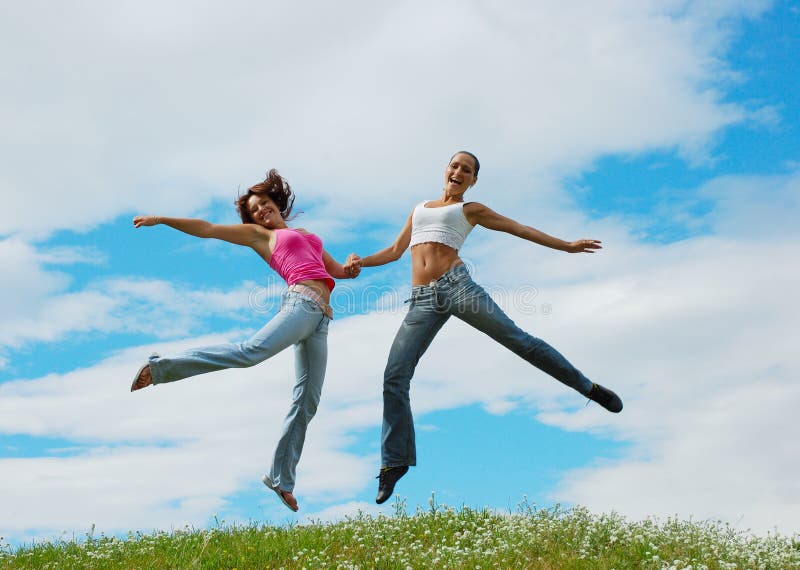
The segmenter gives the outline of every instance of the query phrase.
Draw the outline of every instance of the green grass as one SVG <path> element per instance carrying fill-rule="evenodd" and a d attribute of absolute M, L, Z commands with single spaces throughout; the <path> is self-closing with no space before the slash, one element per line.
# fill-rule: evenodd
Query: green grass
<path fill-rule="evenodd" d="M 437 505 L 432 496 L 429 509 L 408 515 L 403 501 L 395 503 L 395 516 L 355 516 L 336 523 L 321 523 L 284 527 L 257 524 L 227 526 L 223 523 L 209 530 L 186 529 L 169 533 L 131 534 L 126 538 L 87 536 L 84 540 L 36 544 L 11 550 L 7 545 L 0 550 L 0 568 L 159 568 L 219 568 L 234 569 L 267 568 L 308 569 L 317 568 L 366 569 L 449 568 L 624 569 L 777 569 L 800 568 L 800 536 L 788 537 L 777 535 L 757 536 L 736 530 L 722 523 L 651 519 L 631 522 L 616 514 L 594 515 L 585 509 L 539 509 L 524 502 L 514 514 Z"/>

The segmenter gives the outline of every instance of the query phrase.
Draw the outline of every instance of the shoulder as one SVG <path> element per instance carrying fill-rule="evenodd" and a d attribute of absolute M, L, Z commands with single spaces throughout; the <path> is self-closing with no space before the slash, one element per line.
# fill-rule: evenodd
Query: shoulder
<path fill-rule="evenodd" d="M 463 206 L 463 210 L 466 215 L 474 215 L 486 212 L 491 211 L 488 207 L 481 203 L 477 202 L 466 202 Z"/>
<path fill-rule="evenodd" d="M 425 204 L 429 202 L 430 201 L 425 200 L 418 203 L 414 205 L 414 206 L 411 210 L 408 217 L 408 221 L 410 221 L 414 218 L 417 211 L 424 208 Z"/>
<path fill-rule="evenodd" d="M 256 235 L 266 238 L 271 237 L 276 230 L 268 229 L 258 224 L 252 223 L 243 224 L 246 231 L 250 231 Z"/>
<path fill-rule="evenodd" d="M 497 217 L 497 213 L 487 206 L 478 202 L 470 202 L 464 204 L 463 211 L 464 216 L 471 225 L 483 225 L 488 222 Z"/>

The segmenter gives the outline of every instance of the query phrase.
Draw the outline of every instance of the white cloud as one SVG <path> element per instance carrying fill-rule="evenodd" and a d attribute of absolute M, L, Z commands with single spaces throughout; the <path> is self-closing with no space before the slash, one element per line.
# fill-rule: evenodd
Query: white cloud
<path fill-rule="evenodd" d="M 11 239 L 0 240 L 0 265 L 13 270 L 6 271 L 1 285 L 3 290 L 0 296 L 0 311 L 5 319 L 11 319 L 23 315 L 42 298 L 64 288 L 69 282 L 68 276 L 60 272 L 48 272 L 42 267 L 35 248 L 21 239 Z"/>
<path fill-rule="evenodd" d="M 3 59 L 11 87 L 0 94 L 3 125 L 0 224 L 4 231 L 42 237 L 57 229 L 83 230 L 132 210 L 186 215 L 204 207 L 212 197 L 231 199 L 237 188 L 255 182 L 265 169 L 275 165 L 294 183 L 306 211 L 317 202 L 326 220 L 341 217 L 342 210 L 358 204 L 379 219 L 405 210 L 420 188 L 434 188 L 445 160 L 457 147 L 470 146 L 493 168 L 521 181 L 533 172 L 571 172 L 607 152 L 635 153 L 654 148 L 675 147 L 700 161 L 706 142 L 722 128 L 745 119 L 749 111 L 723 101 L 720 83 L 728 68 L 723 58 L 733 19 L 757 15 L 767 3 L 673 3 L 624 1 L 611 3 L 515 2 L 499 5 L 409 2 L 383 7 L 355 1 L 331 6 L 318 2 L 309 18 L 306 7 L 242 1 L 222 8 L 212 3 L 122 4 L 85 3 L 68 11 L 32 3 L 6 4 L 2 27 Z M 29 187 L 46 206 L 28 217 Z M 494 176 L 488 168 L 484 179 L 491 184 Z M 513 192 L 506 203 L 520 202 Z"/>
<path fill-rule="evenodd" d="M 97 247 L 70 247 L 57 246 L 51 247 L 44 251 L 40 251 L 37 257 L 39 261 L 46 264 L 61 265 L 84 264 L 101 265 L 105 263 L 107 258 L 105 254 Z"/>
<path fill-rule="evenodd" d="M 748 529 L 761 533 L 777 528 L 783 532 L 798 532 L 800 486 L 795 475 L 800 465 L 790 443 L 800 436 L 794 417 L 794 403 L 800 395 L 796 382 L 797 362 L 790 369 L 780 371 L 758 370 L 758 364 L 749 366 L 741 358 L 736 360 L 751 377 L 731 376 L 726 386 L 714 373 L 699 370 L 678 384 L 684 391 L 650 389 L 641 394 L 636 404 L 642 411 L 634 415 L 624 430 L 633 433 L 641 426 L 646 430 L 632 457 L 568 473 L 553 496 L 564 497 L 598 511 L 622 510 L 628 517 L 641 518 L 656 514 L 662 517 L 691 515 L 696 519 L 724 520 L 743 530 Z M 704 382 L 709 375 L 715 385 L 689 390 L 691 386 Z M 745 349 L 748 345 L 736 343 L 738 348 Z M 651 434 L 655 427 L 661 433 Z"/>
<path fill-rule="evenodd" d="M 55 342 L 75 333 L 139 332 L 152 334 L 164 338 L 182 335 L 198 326 L 202 318 L 218 315 L 233 317 L 251 304 L 258 310 L 266 311 L 274 307 L 275 291 L 247 281 L 230 290 L 191 290 L 161 280 L 117 277 L 96 280 L 79 290 L 72 290 L 71 276 L 63 271 L 48 268 L 51 263 L 90 263 L 103 256 L 92 249 L 60 247 L 43 253 L 19 238 L 0 239 L 0 265 L 14 270 L 7 272 L 0 286 L 0 311 L 4 315 L 0 325 L 0 349 L 11 350 L 35 342 Z M 197 306 L 203 306 L 202 317 L 197 314 Z"/>

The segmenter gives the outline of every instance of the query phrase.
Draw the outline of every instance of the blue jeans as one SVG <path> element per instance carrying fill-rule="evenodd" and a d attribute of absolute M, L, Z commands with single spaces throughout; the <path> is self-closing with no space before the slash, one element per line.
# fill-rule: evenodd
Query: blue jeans
<path fill-rule="evenodd" d="M 269 473 L 270 478 L 281 490 L 294 491 L 296 466 L 300 458 L 308 424 L 315 414 L 321 395 L 327 360 L 327 338 L 329 319 L 315 302 L 297 292 L 285 291 L 283 295 L 278 313 L 249 340 L 239 343 L 225 343 L 191 350 L 169 357 L 151 356 L 149 362 L 153 384 L 161 384 L 221 369 L 249 367 L 259 363 L 294 345 L 296 378 L 291 407 L 285 420 Z"/>
<path fill-rule="evenodd" d="M 473 281 L 464 265 L 459 265 L 429 285 L 413 287 L 409 310 L 393 342 L 384 374 L 382 442 L 382 465 L 387 467 L 416 465 L 415 435 L 409 395 L 410 382 L 417 364 L 437 333 L 452 314 L 484 333 L 533 365 L 582 394 L 588 394 L 593 384 L 549 344 L 523 331 L 508 317 L 482 288 Z"/>

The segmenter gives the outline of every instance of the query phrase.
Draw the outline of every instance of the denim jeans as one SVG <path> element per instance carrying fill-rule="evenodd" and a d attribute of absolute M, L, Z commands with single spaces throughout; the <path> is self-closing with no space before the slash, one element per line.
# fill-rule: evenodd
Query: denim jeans
<path fill-rule="evenodd" d="M 288 291 L 283 293 L 279 311 L 267 324 L 248 340 L 238 343 L 226 343 L 190 350 L 169 357 L 151 356 L 149 362 L 153 384 L 161 384 L 221 369 L 249 367 L 259 363 L 294 345 L 296 378 L 290 410 L 285 419 L 269 473 L 270 478 L 281 490 L 294 491 L 296 466 L 300 458 L 308 424 L 315 414 L 320 399 L 327 362 L 327 338 L 329 319 L 315 302 L 300 293 Z"/>
<path fill-rule="evenodd" d="M 428 286 L 413 286 L 409 310 L 393 342 L 384 374 L 382 442 L 382 465 L 388 467 L 416 464 L 415 434 L 409 394 L 410 382 L 417 364 L 437 333 L 452 314 L 484 333 L 533 365 L 582 394 L 588 394 L 593 384 L 549 344 L 523 331 L 508 317 L 482 288 L 473 281 L 464 265 L 459 265 Z"/>

